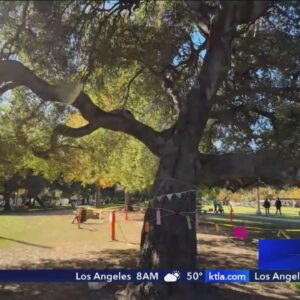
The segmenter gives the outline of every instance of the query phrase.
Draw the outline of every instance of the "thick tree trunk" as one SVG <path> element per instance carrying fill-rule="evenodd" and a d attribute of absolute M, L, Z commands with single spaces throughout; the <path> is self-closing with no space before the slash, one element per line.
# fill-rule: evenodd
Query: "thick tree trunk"
<path fill-rule="evenodd" d="M 32 208 L 32 198 L 28 197 L 28 208 Z"/>
<path fill-rule="evenodd" d="M 101 187 L 97 185 L 96 186 L 96 208 L 100 208 L 102 203 L 101 202 L 101 197 L 100 199 L 101 193 Z"/>
<path fill-rule="evenodd" d="M 33 202 L 33 208 L 35 205 L 35 201 L 37 201 L 41 207 L 44 207 L 42 208 L 46 207 L 46 206 L 43 200 L 41 199 L 37 196 L 37 197 L 32 198 L 34 199 Z"/>
<path fill-rule="evenodd" d="M 196 267 L 196 243 L 195 220 L 195 192 L 189 192 L 179 196 L 173 195 L 171 199 L 164 197 L 159 200 L 156 198 L 152 201 L 146 213 L 144 223 L 149 222 L 149 233 L 146 224 L 143 228 L 141 243 L 142 255 L 140 263 L 140 267 L 144 268 L 175 269 L 187 269 Z M 161 225 L 157 225 L 157 212 L 159 208 L 161 216 Z"/>
<path fill-rule="evenodd" d="M 133 209 L 131 203 L 131 197 L 130 193 L 126 192 L 125 191 L 124 201 L 125 209 L 129 210 L 127 211 L 132 211 Z"/>
<path fill-rule="evenodd" d="M 4 210 L 7 211 L 11 210 L 10 199 L 10 194 L 5 192 L 4 195 L 4 202 L 5 200 Z"/>
<path fill-rule="evenodd" d="M 144 218 L 144 225 L 141 238 L 141 257 L 139 267 L 146 269 L 172 269 L 170 270 L 192 269 L 196 268 L 196 264 L 197 248 L 195 214 L 196 208 L 196 172 L 195 155 L 189 154 L 181 147 L 175 147 L 178 151 L 172 152 L 161 158 L 159 168 L 153 188 L 153 194 Z M 178 284 L 162 284 L 145 283 L 137 285 L 128 285 L 125 299 L 171 299 L 175 296 L 187 294 L 191 295 L 192 291 L 191 286 L 187 284 L 182 285 Z M 174 150 L 174 145 L 169 148 Z M 158 215 L 162 216 L 159 221 Z"/>

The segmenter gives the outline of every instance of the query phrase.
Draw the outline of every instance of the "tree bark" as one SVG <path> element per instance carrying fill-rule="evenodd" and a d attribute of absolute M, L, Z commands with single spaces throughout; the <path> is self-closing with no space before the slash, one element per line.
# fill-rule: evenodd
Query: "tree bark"
<path fill-rule="evenodd" d="M 101 197 L 100 199 L 101 193 L 101 187 L 97 185 L 96 186 L 96 208 L 100 208 L 101 206 Z"/>
<path fill-rule="evenodd" d="M 144 225 L 141 236 L 141 256 L 139 267 L 145 269 L 169 269 L 176 270 L 196 268 L 196 264 L 197 248 L 195 214 L 196 208 L 196 171 L 199 166 L 197 166 L 197 155 L 192 153 L 187 154 L 184 144 L 185 139 L 170 140 L 167 149 L 164 150 L 165 154 L 160 160 L 160 164 L 152 190 L 152 196 L 144 218 Z M 127 299 L 165 299 L 183 292 L 190 294 L 191 285 L 143 283 L 135 286 L 129 285 L 126 291 L 127 295 Z M 161 222 L 156 218 L 159 210 L 161 218 Z"/>
<path fill-rule="evenodd" d="M 4 199 L 5 203 L 4 208 L 5 211 L 9 211 L 11 210 L 10 199 L 10 194 L 6 192 L 4 194 Z"/>
<path fill-rule="evenodd" d="M 127 211 L 132 211 L 133 209 L 131 203 L 131 197 L 130 193 L 126 192 L 125 193 L 124 199 L 125 209 L 129 210 Z"/>
<path fill-rule="evenodd" d="M 37 201 L 42 208 L 43 206 L 43 208 L 47 206 L 43 203 L 45 202 L 37 196 L 32 199 L 34 199 L 33 202 L 33 208 L 35 205 L 35 201 Z"/>
<path fill-rule="evenodd" d="M 300 185 L 300 159 L 284 157 L 282 154 L 275 151 L 269 151 L 264 150 L 254 153 L 236 153 L 212 155 L 199 154 L 198 163 L 199 168 L 197 177 L 201 179 L 201 183 L 207 186 L 225 186 L 233 190 L 255 184 L 259 177 L 265 184 L 276 185 L 287 184 L 296 186 Z"/>

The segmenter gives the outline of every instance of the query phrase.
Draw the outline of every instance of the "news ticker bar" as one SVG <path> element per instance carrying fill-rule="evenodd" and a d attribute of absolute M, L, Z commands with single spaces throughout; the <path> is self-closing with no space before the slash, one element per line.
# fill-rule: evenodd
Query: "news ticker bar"
<path fill-rule="evenodd" d="M 285 270 L 273 271 L 267 270 L 210 270 L 206 269 L 200 270 L 142 270 L 114 269 L 92 270 L 62 270 L 57 269 L 53 270 L 0 270 L 0 282 L 110 282 L 165 282 L 169 283 L 178 282 L 226 283 L 249 282 L 300 282 L 300 270 Z"/>

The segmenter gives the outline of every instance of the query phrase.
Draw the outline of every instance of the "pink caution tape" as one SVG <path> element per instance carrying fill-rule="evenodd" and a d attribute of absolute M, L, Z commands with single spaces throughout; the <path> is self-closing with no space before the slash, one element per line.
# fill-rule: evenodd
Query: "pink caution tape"
<path fill-rule="evenodd" d="M 157 209 L 156 214 L 156 223 L 157 225 L 161 225 L 161 214 L 160 209 Z"/>

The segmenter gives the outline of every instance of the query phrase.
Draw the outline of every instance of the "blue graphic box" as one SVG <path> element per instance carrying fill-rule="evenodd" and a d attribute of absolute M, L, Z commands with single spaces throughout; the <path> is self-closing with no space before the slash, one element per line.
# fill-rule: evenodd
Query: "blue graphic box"
<path fill-rule="evenodd" d="M 263 240 L 259 240 L 258 266 L 260 270 L 300 270 L 300 239 L 285 239 L 287 240 L 280 239 L 274 240 L 268 239 Z"/>

